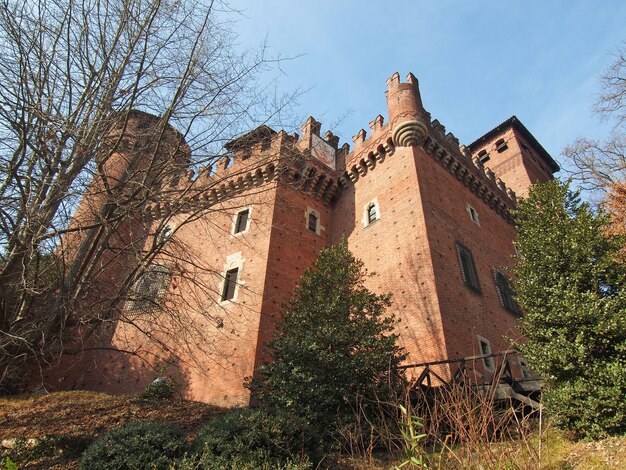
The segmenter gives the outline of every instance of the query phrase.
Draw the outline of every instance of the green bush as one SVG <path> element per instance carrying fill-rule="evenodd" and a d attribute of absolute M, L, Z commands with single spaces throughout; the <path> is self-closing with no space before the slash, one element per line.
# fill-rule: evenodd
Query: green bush
<path fill-rule="evenodd" d="M 186 437 L 178 427 L 169 423 L 153 421 L 127 423 L 118 429 L 104 434 L 84 452 L 80 462 L 80 468 L 84 470 L 115 470 L 120 469 L 137 470 L 146 468 L 155 469 L 169 469 L 174 459 L 181 457 L 185 451 Z"/>
<path fill-rule="evenodd" d="M 236 409 L 210 422 L 200 431 L 193 445 L 194 468 L 209 469 L 250 468 L 267 469 L 283 468 L 298 469 L 310 468 L 309 460 L 318 460 L 319 439 L 309 431 L 310 427 L 296 417 L 280 413 L 272 415 L 262 409 Z"/>
<path fill-rule="evenodd" d="M 146 399 L 168 399 L 173 397 L 178 391 L 180 387 L 179 383 L 174 379 L 170 377 L 160 377 L 155 380 L 146 386 L 141 396 Z"/>

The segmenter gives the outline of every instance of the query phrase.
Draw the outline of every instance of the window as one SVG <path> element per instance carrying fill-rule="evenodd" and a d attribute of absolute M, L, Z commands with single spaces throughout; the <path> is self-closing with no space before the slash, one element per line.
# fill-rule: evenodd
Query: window
<path fill-rule="evenodd" d="M 237 280 L 239 268 L 234 268 L 226 271 L 224 278 L 224 284 L 222 292 L 221 301 L 225 301 L 232 300 L 235 295 L 235 289 L 237 285 Z"/>
<path fill-rule="evenodd" d="M 162 230 L 158 238 L 161 243 L 165 242 L 171 237 L 173 233 L 173 229 L 169 226 L 165 226 Z"/>
<path fill-rule="evenodd" d="M 528 366 L 528 364 L 526 360 L 520 357 L 518 359 L 521 372 L 524 379 L 530 379 L 532 378 L 532 374 Z"/>
<path fill-rule="evenodd" d="M 308 216 L 308 229 L 313 232 L 317 233 L 318 219 L 316 213 L 312 212 L 310 212 Z"/>
<path fill-rule="evenodd" d="M 375 203 L 370 203 L 367 208 L 367 225 L 368 225 L 378 220 L 378 211 L 377 207 Z"/>
<path fill-rule="evenodd" d="M 476 268 L 471 251 L 466 247 L 460 243 L 456 242 L 457 253 L 463 279 L 467 287 L 468 287 L 476 292 L 480 293 L 481 291 L 480 285 Z"/>
<path fill-rule="evenodd" d="M 319 236 L 324 228 L 320 222 L 320 216 L 319 212 L 314 209 L 308 206 L 304 214 L 305 219 L 305 227 L 310 231 L 314 233 Z"/>
<path fill-rule="evenodd" d="M 484 149 L 477 154 L 477 156 L 480 162 L 484 163 L 488 161 L 490 158 L 488 152 Z"/>
<path fill-rule="evenodd" d="M 479 344 L 480 355 L 482 359 L 485 370 L 493 372 L 495 368 L 494 359 L 492 355 L 492 351 L 489 340 L 477 335 Z M 490 357 L 484 357 L 488 355 Z"/>
<path fill-rule="evenodd" d="M 508 146 L 504 139 L 498 139 L 500 140 L 496 141 L 495 146 L 498 153 L 501 153 L 508 149 Z"/>
<path fill-rule="evenodd" d="M 248 229 L 249 216 L 250 214 L 250 209 L 246 209 L 237 213 L 233 233 L 236 234 L 244 232 Z"/>
<path fill-rule="evenodd" d="M 132 288 L 130 294 L 130 300 L 128 304 L 128 310 L 144 312 L 160 307 L 169 286 L 171 275 L 170 270 L 164 266 L 149 266 L 135 283 Z"/>
<path fill-rule="evenodd" d="M 478 212 L 470 205 L 466 203 L 466 209 L 473 223 L 477 224 L 475 225 L 480 225 L 479 220 Z"/>
<path fill-rule="evenodd" d="M 493 274 L 496 287 L 501 306 L 511 313 L 517 316 L 521 316 L 521 310 L 514 297 L 514 293 L 510 285 L 508 278 L 501 272 L 495 269 L 494 268 Z"/>

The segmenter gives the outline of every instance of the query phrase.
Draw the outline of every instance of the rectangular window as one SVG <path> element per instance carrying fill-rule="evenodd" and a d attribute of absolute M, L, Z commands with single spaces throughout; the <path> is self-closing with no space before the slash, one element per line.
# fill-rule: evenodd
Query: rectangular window
<path fill-rule="evenodd" d="M 456 248 L 462 275 L 465 285 L 476 292 L 480 293 L 481 291 L 478 275 L 471 251 L 467 247 L 456 241 Z"/>
<path fill-rule="evenodd" d="M 372 223 L 378 219 L 378 214 L 376 205 L 373 203 L 368 206 L 367 213 L 368 224 Z"/>
<path fill-rule="evenodd" d="M 467 210 L 471 220 L 477 225 L 480 225 L 479 220 L 478 212 L 471 205 L 467 204 L 466 207 Z"/>
<path fill-rule="evenodd" d="M 522 313 L 518 303 L 515 299 L 513 290 L 507 277 L 501 272 L 495 269 L 494 268 L 493 274 L 496 287 L 501 306 L 511 313 L 517 316 L 521 316 Z"/>
<path fill-rule="evenodd" d="M 234 268 L 227 271 L 225 275 L 225 279 L 221 299 L 223 301 L 231 300 L 234 298 L 235 290 L 237 283 L 238 272 L 238 268 Z"/>
<path fill-rule="evenodd" d="M 308 229 L 313 232 L 317 232 L 317 227 L 318 219 L 315 213 L 311 212 L 312 213 L 309 213 L 308 225 Z"/>
<path fill-rule="evenodd" d="M 494 371 L 495 367 L 494 359 L 492 355 L 492 350 L 490 344 L 488 340 L 480 336 L 478 336 L 479 345 L 480 349 L 480 354 L 482 358 L 484 368 L 488 371 Z"/>
<path fill-rule="evenodd" d="M 237 215 L 236 221 L 234 229 L 234 234 L 237 234 L 246 231 L 250 212 L 248 208 L 247 210 L 240 211 Z"/>
<path fill-rule="evenodd" d="M 132 288 L 130 294 L 130 301 L 128 305 L 128 310 L 144 312 L 152 310 L 161 306 L 164 296 L 168 289 L 171 278 L 171 272 L 166 266 L 149 266 L 135 283 Z"/>

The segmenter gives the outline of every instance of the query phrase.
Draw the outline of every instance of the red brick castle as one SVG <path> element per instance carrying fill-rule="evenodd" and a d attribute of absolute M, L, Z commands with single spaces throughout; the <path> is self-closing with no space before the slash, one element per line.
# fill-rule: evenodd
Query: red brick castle
<path fill-rule="evenodd" d="M 66 359 L 44 378 L 49 385 L 119 392 L 136 392 L 156 377 L 154 366 L 181 379 L 187 398 L 230 406 L 247 404 L 250 396 L 243 382 L 267 356 L 264 346 L 272 334 L 274 325 L 304 269 L 314 261 L 319 251 L 346 237 L 351 251 L 375 274 L 368 282 L 372 291 L 392 293 L 393 310 L 401 320 L 398 330 L 410 364 L 473 356 L 508 349 L 507 337 L 514 337 L 520 312 L 509 287 L 506 268 L 513 263 L 515 230 L 511 214 L 518 197 L 527 195 L 530 184 L 549 180 L 560 167 L 515 116 L 506 121 L 465 147 L 423 108 L 417 80 L 411 73 L 404 84 L 396 72 L 387 81 L 388 122 L 380 115 L 353 137 L 354 146 L 338 146 L 339 138 L 330 132 L 320 135 L 321 125 L 311 117 L 304 123 L 300 137 L 262 126 L 225 145 L 228 154 L 211 169 L 180 175 L 149 189 L 169 196 L 168 202 L 146 204 L 138 216 L 130 216 L 116 242 L 119 246 L 117 259 L 102 274 L 102 296 L 115 278 L 131 271 L 138 258 L 122 252 L 126 245 L 147 247 L 165 239 L 173 248 L 162 250 L 134 283 L 129 299 L 117 304 L 114 315 L 88 343 L 94 347 L 79 356 Z M 88 227 L 103 203 L 96 197 L 85 197 L 72 223 Z M 125 130 L 130 141 L 141 139 L 140 133 L 159 119 L 134 111 Z M 109 158 L 110 173 L 118 176 L 129 169 L 133 145 L 128 144 Z M 183 144 L 177 146 L 175 162 L 181 167 L 188 161 Z M 452 366 L 444 363 L 437 368 L 440 375 L 449 376 Z M 138 174 L 154 171 L 134 162 Z M 488 374 L 494 365 L 486 360 L 483 373 Z M 169 139 L 182 139 L 171 128 Z M 87 237 L 90 229 L 85 229 L 79 237 Z"/>

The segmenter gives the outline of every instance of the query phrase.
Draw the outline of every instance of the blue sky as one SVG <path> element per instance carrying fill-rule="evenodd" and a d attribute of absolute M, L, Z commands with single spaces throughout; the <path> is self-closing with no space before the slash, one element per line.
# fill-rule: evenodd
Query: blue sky
<path fill-rule="evenodd" d="M 626 37 L 626 2 L 617 0 L 573 1 L 528 0 L 524 1 L 397 0 L 393 2 L 371 1 L 327 1 L 239 0 L 232 5 L 243 13 L 233 28 L 238 32 L 241 47 L 252 47 L 267 39 L 270 56 L 300 56 L 281 65 L 281 72 L 270 72 L 281 91 L 307 90 L 293 106 L 299 120 L 311 115 L 322 122 L 322 130 L 331 129 L 349 144 L 360 128 L 369 129 L 369 122 L 379 113 L 386 117 L 385 80 L 397 70 L 403 79 L 410 70 L 418 77 L 425 107 L 464 143 L 469 143 L 515 113 L 558 162 L 564 146 L 579 136 L 601 137 L 605 128 L 590 110 L 599 90 L 598 74 L 613 61 L 612 53 Z"/>

